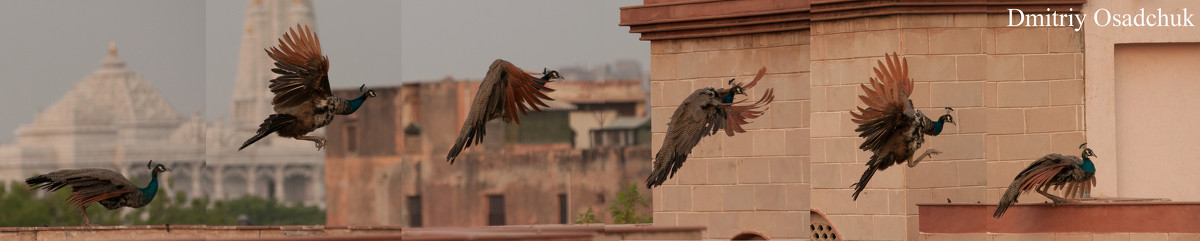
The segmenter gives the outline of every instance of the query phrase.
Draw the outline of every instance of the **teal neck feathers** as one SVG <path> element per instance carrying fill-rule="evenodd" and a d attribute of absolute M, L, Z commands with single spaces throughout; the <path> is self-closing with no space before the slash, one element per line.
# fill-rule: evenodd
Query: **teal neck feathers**
<path fill-rule="evenodd" d="M 142 198 L 145 203 L 148 203 L 153 200 L 157 193 L 159 189 L 158 181 L 159 171 L 156 170 L 152 172 L 152 178 L 146 187 L 140 189 L 142 194 Z"/>
<path fill-rule="evenodd" d="M 1090 159 L 1088 156 L 1084 155 L 1083 158 L 1084 162 L 1078 166 L 1085 171 L 1089 173 L 1095 173 L 1096 169 L 1094 164 Z"/>
<path fill-rule="evenodd" d="M 731 91 L 727 91 L 722 97 L 722 103 L 733 103 L 734 98 L 735 94 L 734 91 L 730 90 Z"/>
<path fill-rule="evenodd" d="M 354 113 L 363 104 L 367 98 L 367 95 L 368 94 L 364 93 L 357 98 L 350 100 L 349 101 L 349 108 L 347 113 L 346 111 L 346 115 Z"/>
<path fill-rule="evenodd" d="M 933 129 L 930 135 L 936 136 L 940 134 L 941 133 L 943 129 L 947 119 L 950 118 L 948 114 L 941 116 L 938 120 L 938 121 L 932 123 L 933 127 Z"/>

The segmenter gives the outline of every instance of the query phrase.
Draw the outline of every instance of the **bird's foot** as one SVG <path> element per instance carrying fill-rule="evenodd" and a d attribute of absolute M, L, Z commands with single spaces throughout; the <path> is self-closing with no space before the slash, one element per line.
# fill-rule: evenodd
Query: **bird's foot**
<path fill-rule="evenodd" d="M 321 150 L 326 146 L 326 142 L 325 138 L 322 138 L 315 141 L 314 140 L 317 150 Z"/>
<path fill-rule="evenodd" d="M 934 155 L 942 154 L 942 152 L 938 150 L 934 149 L 927 149 L 926 151 L 915 159 L 907 163 L 908 167 L 914 167 L 925 158 L 930 157 Z"/>
<path fill-rule="evenodd" d="M 325 137 L 317 136 L 303 136 L 299 137 L 294 138 L 300 140 L 305 140 L 314 142 L 315 146 L 316 147 L 318 151 L 322 149 L 326 146 L 326 139 Z"/>

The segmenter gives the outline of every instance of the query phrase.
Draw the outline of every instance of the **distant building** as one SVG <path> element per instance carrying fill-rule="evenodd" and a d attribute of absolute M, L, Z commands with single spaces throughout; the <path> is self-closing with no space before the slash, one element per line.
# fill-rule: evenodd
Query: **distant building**
<path fill-rule="evenodd" d="M 119 57 L 114 43 L 97 70 L 72 87 L 62 98 L 47 107 L 33 118 L 33 122 L 17 127 L 15 142 L 0 147 L 0 181 L 21 181 L 30 176 L 62 169 L 89 168 L 103 168 L 117 171 L 130 178 L 147 182 L 151 171 L 145 166 L 150 159 L 166 165 L 174 170 L 163 175 L 169 181 L 164 183 L 168 195 L 174 195 L 176 191 L 186 192 L 191 197 L 202 196 L 202 169 L 204 165 L 204 122 L 198 116 L 187 118 L 179 114 L 150 82 L 126 67 L 126 62 Z"/>
<path fill-rule="evenodd" d="M 223 200 L 252 195 L 289 202 L 324 206 L 323 163 L 324 153 L 316 150 L 311 142 L 282 139 L 273 135 L 240 152 L 236 150 L 244 140 L 253 135 L 259 124 L 272 110 L 270 103 L 272 96 L 267 86 L 275 74 L 271 72 L 272 62 L 262 50 L 275 43 L 286 29 L 300 23 L 315 29 L 310 1 L 247 0 L 246 18 L 229 121 L 208 122 L 196 116 L 188 118 L 177 113 L 150 82 L 125 67 L 125 62 L 117 56 L 115 46 L 101 63 L 101 67 L 74 87 L 62 98 L 37 115 L 33 123 L 18 127 L 15 143 L 0 147 L 0 180 L 18 180 L 32 175 L 59 169 L 93 167 L 117 170 L 128 176 L 149 178 L 149 170 L 144 166 L 149 159 L 167 164 L 173 170 L 165 174 L 169 181 L 164 184 L 172 196 L 177 191 L 186 191 L 191 198 L 205 195 L 214 200 Z"/>
<path fill-rule="evenodd" d="M 779 0 L 727 1 L 645 0 L 643 5 L 621 7 L 620 24 L 650 43 L 652 96 L 659 101 L 652 108 L 654 140 L 663 139 L 671 113 L 693 88 L 751 77 L 765 65 L 766 75 L 748 97 L 759 98 L 766 88 L 774 88 L 775 98 L 766 113 L 745 127 L 748 132 L 731 137 L 720 134 L 702 139 L 674 179 L 654 189 L 654 226 L 707 226 L 703 239 L 920 240 L 1048 240 L 1057 239 L 1104 240 L 1108 234 L 1142 233 L 1111 238 L 1137 240 L 1196 239 L 1197 229 L 1168 229 L 1157 222 L 1139 220 L 1118 225 L 1074 225 L 1088 228 L 1062 229 L 1065 224 L 1111 224 L 1125 220 L 1119 204 L 1097 202 L 1078 206 L 1047 208 L 1041 195 L 1022 195 L 1026 212 L 993 220 L 987 202 L 994 206 L 1018 173 L 1047 153 L 1079 155 L 1082 142 L 1101 155 L 1095 158 L 1097 186 L 1089 193 L 1094 197 L 1168 198 L 1185 202 L 1150 204 L 1157 207 L 1179 206 L 1180 214 L 1195 209 L 1200 197 L 1200 176 L 1187 173 L 1200 167 L 1194 156 L 1189 150 L 1200 143 L 1194 122 L 1200 113 L 1184 106 L 1200 102 L 1200 96 L 1189 93 L 1200 89 L 1195 65 L 1200 64 L 1200 31 L 1158 27 L 1070 26 L 1031 25 L 1009 26 L 1007 9 L 1021 9 L 1025 14 L 1073 16 L 1111 10 L 1115 15 L 1159 8 L 1167 15 L 1197 3 L 1178 1 L 1047 0 L 1029 1 L 811 1 Z M 850 197 L 872 154 L 858 149 L 862 141 L 850 113 L 866 106 L 859 96 L 885 54 L 898 54 L 907 61 L 914 84 L 911 105 L 931 116 L 941 115 L 945 107 L 953 107 L 956 125 L 935 137 L 926 137 L 924 148 L 944 152 L 911 169 L 901 164 L 877 172 L 856 201 Z M 1183 227 L 1200 227 L 1196 219 L 1175 221 L 1159 209 L 1142 209 L 1142 216 Z M 926 208 L 936 205 L 974 206 L 976 211 L 939 212 Z M 1048 219 L 1069 216 L 1080 222 L 1058 222 Z"/>
<path fill-rule="evenodd" d="M 648 135 L 624 145 L 605 144 L 604 148 L 595 148 L 593 133 L 611 125 L 626 127 L 629 119 L 645 119 L 645 92 L 639 80 L 590 82 L 568 81 L 555 82 L 550 107 L 541 112 L 532 112 L 521 118 L 521 125 L 506 125 L 500 121 L 489 122 L 483 144 L 466 149 L 451 166 L 444 159 L 459 132 L 479 85 L 478 81 L 447 81 L 404 84 L 400 87 L 374 88 L 381 96 L 354 114 L 334 121 L 327 129 L 330 145 L 326 161 L 327 225 L 402 225 L 408 227 L 432 227 L 570 223 L 578 214 L 591 209 L 603 218 L 610 201 L 621 187 L 639 183 L 649 172 L 649 156 Z M 338 95 L 355 96 L 358 89 L 336 91 Z"/>

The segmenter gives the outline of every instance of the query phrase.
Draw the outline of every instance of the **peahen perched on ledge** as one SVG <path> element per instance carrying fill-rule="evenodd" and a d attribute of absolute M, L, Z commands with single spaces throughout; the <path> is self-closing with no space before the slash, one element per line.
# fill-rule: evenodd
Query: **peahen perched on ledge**
<path fill-rule="evenodd" d="M 1077 201 L 1053 195 L 1046 191 L 1052 187 L 1056 190 L 1066 188 L 1064 194 L 1068 197 L 1080 197 L 1090 192 L 1091 187 L 1097 183 L 1094 177 L 1096 171 L 1095 166 L 1089 157 L 1096 157 L 1093 151 L 1084 143 L 1078 147 L 1083 149 L 1081 154 L 1082 158 L 1075 156 L 1066 156 L 1055 153 L 1045 155 L 1034 162 L 1016 176 L 1002 197 L 993 215 L 996 219 L 1000 218 L 1013 203 L 1017 202 L 1020 194 L 1033 190 L 1047 197 L 1055 203 L 1072 203 Z"/>
<path fill-rule="evenodd" d="M 61 170 L 28 178 L 26 182 L 30 187 L 53 192 L 70 185 L 72 194 L 68 197 L 67 202 L 79 209 L 84 218 L 83 226 L 92 226 L 87 216 L 86 209 L 91 203 L 99 203 L 110 211 L 123 207 L 139 208 L 151 202 L 159 191 L 158 178 L 160 173 L 171 170 L 162 164 L 153 165 L 153 160 L 146 165 L 152 170 L 150 182 L 144 187 L 138 188 L 129 180 L 118 172 L 105 169 L 75 169 Z"/>
<path fill-rule="evenodd" d="M 525 114 L 528 110 L 541 111 L 538 106 L 549 107 L 542 100 L 554 100 L 545 94 L 555 90 L 544 85 L 555 79 L 563 79 L 558 71 L 544 69 L 542 78 L 533 77 L 511 63 L 501 59 L 496 59 L 492 63 L 475 96 L 469 113 L 465 120 L 453 147 L 449 151 L 447 155 L 447 161 L 452 165 L 460 152 L 474 144 L 482 143 L 486 130 L 485 125 L 489 120 L 501 119 L 505 122 L 519 124 L 519 115 Z"/>
<path fill-rule="evenodd" d="M 703 137 L 715 134 L 723 128 L 728 136 L 746 132 L 741 125 L 750 123 L 746 120 L 756 118 L 762 115 L 769 103 L 773 101 L 773 89 L 767 89 L 759 100 L 752 104 L 742 105 L 746 100 L 734 101 L 735 95 L 746 95 L 745 90 L 753 87 L 765 75 L 766 67 L 760 69 L 755 78 L 747 84 L 739 83 L 733 83 L 734 79 L 729 80 L 730 88 L 715 89 L 711 87 L 707 87 L 696 90 L 683 101 L 677 108 L 668 123 L 668 129 L 662 145 L 655 157 L 652 173 L 648 177 L 646 181 L 647 188 L 652 188 L 660 185 L 675 174 L 692 150 Z"/>
<path fill-rule="evenodd" d="M 377 96 L 374 90 L 362 91 L 364 87 L 360 87 L 361 95 L 354 99 L 346 99 L 332 95 L 328 76 L 329 62 L 327 57 L 322 55 L 319 39 L 305 26 L 297 25 L 296 29 L 292 29 L 279 40 L 279 46 L 267 50 L 267 55 L 276 61 L 272 71 L 280 75 L 271 81 L 269 87 L 274 96 L 272 103 L 276 114 L 272 114 L 261 124 L 255 135 L 244 142 L 239 151 L 272 133 L 278 133 L 279 136 L 315 142 L 318 151 L 326 146 L 326 138 L 319 136 L 307 136 L 307 134 L 327 125 L 332 121 L 335 115 L 348 115 L 354 113 L 369 98 Z"/>
<path fill-rule="evenodd" d="M 947 113 L 938 118 L 936 122 L 925 116 L 921 111 L 914 108 L 910 96 L 913 91 L 913 80 L 908 77 L 907 60 L 902 60 L 896 55 L 884 55 L 887 63 L 877 62 L 878 66 L 874 70 L 876 77 L 870 79 L 871 87 L 860 85 L 865 94 L 858 96 L 868 108 L 858 107 L 858 113 L 851 111 L 853 122 L 859 125 L 854 131 L 860 132 L 859 136 L 865 139 L 859 148 L 874 153 L 866 164 L 867 168 L 862 175 L 860 181 L 850 186 L 856 190 L 851 197 L 855 200 L 867 185 L 875 172 L 884 170 L 895 164 L 907 162 L 909 167 L 914 167 L 924 158 L 942 152 L 930 148 L 914 160 L 913 155 L 923 145 L 925 135 L 936 136 L 941 133 L 946 123 L 955 124 L 954 119 L 950 112 L 954 109 L 946 107 Z"/>

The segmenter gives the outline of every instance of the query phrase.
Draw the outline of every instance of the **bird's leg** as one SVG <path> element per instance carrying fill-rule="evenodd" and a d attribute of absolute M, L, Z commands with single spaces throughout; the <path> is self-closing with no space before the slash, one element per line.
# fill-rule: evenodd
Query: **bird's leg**
<path fill-rule="evenodd" d="M 1045 196 L 1053 201 L 1055 205 L 1056 206 L 1061 203 L 1077 203 L 1078 201 L 1068 199 L 1057 196 L 1047 192 L 1045 191 L 1049 189 L 1048 185 L 1041 188 L 1036 189 L 1038 193 L 1039 193 Z"/>
<path fill-rule="evenodd" d="M 295 137 L 295 139 L 300 140 L 304 140 L 311 141 L 315 142 L 315 143 L 317 150 L 320 150 L 324 148 L 326 143 L 326 139 L 325 137 L 317 136 L 301 136 L 299 137 Z"/>
<path fill-rule="evenodd" d="M 927 149 L 926 151 L 915 159 L 907 163 L 908 167 L 914 167 L 922 160 L 927 157 L 929 157 L 932 155 L 941 154 L 942 152 L 935 149 Z"/>
<path fill-rule="evenodd" d="M 84 206 L 79 209 L 84 219 L 83 222 L 84 223 L 80 226 L 96 226 L 92 224 L 91 223 L 86 211 L 87 205 Z"/>

